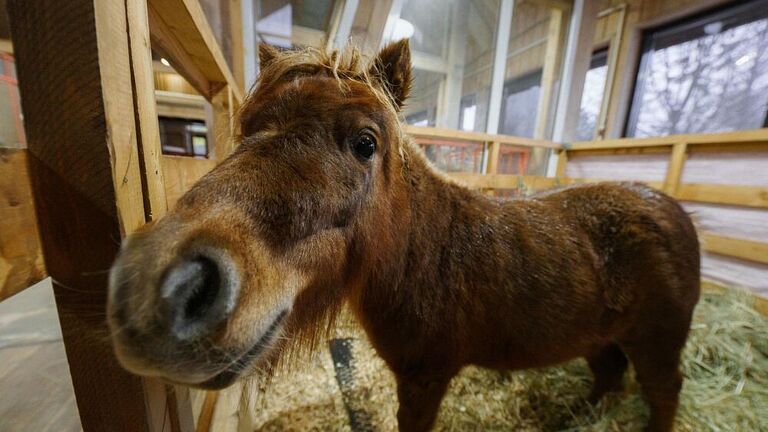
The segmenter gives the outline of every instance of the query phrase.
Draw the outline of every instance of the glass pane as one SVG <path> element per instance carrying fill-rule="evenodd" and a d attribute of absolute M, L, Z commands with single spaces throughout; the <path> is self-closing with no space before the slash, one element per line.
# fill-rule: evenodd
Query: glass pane
<path fill-rule="evenodd" d="M 765 125 L 768 106 L 768 0 L 760 0 L 742 4 L 692 21 L 682 22 L 670 27 L 645 34 L 644 52 L 639 70 L 632 110 L 627 126 L 627 135 L 635 137 L 654 136 L 684 133 L 706 133 L 757 128 Z"/>
<path fill-rule="evenodd" d="M 256 31 L 260 39 L 270 44 L 286 48 L 290 48 L 295 45 L 302 46 L 310 45 L 315 46 L 321 42 L 329 29 L 330 21 L 333 10 L 334 0 L 262 0 L 260 5 L 259 18 L 256 24 Z"/>
<path fill-rule="evenodd" d="M 444 74 L 419 70 L 415 70 L 411 95 L 407 101 L 403 110 L 403 114 L 407 123 L 419 126 L 436 126 L 437 107 L 442 86 L 445 76 Z"/>
<path fill-rule="evenodd" d="M 194 155 L 203 156 L 207 155 L 207 141 L 206 137 L 207 129 L 205 123 L 201 121 L 167 117 L 159 117 L 160 135 L 162 150 L 163 154 L 182 155 Z"/>
<path fill-rule="evenodd" d="M 207 140 L 206 136 L 202 135 L 193 135 L 192 140 L 193 152 L 195 156 L 207 156 L 208 151 L 207 146 Z"/>
<path fill-rule="evenodd" d="M 444 58 L 448 37 L 448 33 L 450 26 L 451 11 L 454 1 L 434 0 L 406 0 L 402 8 L 400 18 L 413 25 L 413 34 L 410 38 L 411 50 L 421 52 Z"/>
<path fill-rule="evenodd" d="M 504 91 L 502 99 L 499 133 L 527 137 L 534 137 L 539 111 L 539 101 L 542 91 L 542 75 L 544 68 L 548 45 L 557 41 L 550 39 L 550 34 L 565 35 L 565 28 L 568 18 L 565 13 L 544 2 L 536 2 L 517 0 L 515 4 L 507 54 Z M 550 100 L 543 111 L 548 114 L 554 101 Z M 561 56 L 564 44 L 560 43 L 561 50 L 556 55 Z M 555 71 L 553 79 L 557 80 L 559 71 Z M 547 119 L 547 125 L 552 121 L 551 114 Z"/>
<path fill-rule="evenodd" d="M 405 0 L 398 25 L 395 31 L 395 38 L 410 37 L 414 66 L 418 73 L 438 74 L 444 78 L 441 104 L 435 114 L 434 124 L 440 127 L 456 128 L 479 131 L 486 129 L 495 36 L 500 4 L 498 0 L 483 1 L 461 0 Z M 416 82 L 415 91 L 420 91 Z"/>
<path fill-rule="evenodd" d="M 528 137 L 533 137 L 535 129 L 539 97 L 541 90 L 541 71 L 539 70 L 527 75 L 507 81 L 505 85 L 502 100 L 500 124 L 499 130 L 501 134 Z"/>
<path fill-rule="evenodd" d="M 580 107 L 580 111 L 577 131 L 576 136 L 578 140 L 591 140 L 595 138 L 598 118 L 600 111 L 605 88 L 607 73 L 607 50 L 603 50 L 594 54 L 591 61 L 590 68 L 586 75 Z"/>

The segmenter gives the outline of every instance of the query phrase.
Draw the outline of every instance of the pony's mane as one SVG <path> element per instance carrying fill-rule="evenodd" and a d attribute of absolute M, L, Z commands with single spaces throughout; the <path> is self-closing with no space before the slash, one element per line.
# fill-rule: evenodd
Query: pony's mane
<path fill-rule="evenodd" d="M 343 92 L 349 91 L 349 80 L 364 85 L 381 104 L 388 109 L 402 122 L 401 115 L 395 109 L 396 104 L 395 99 L 386 86 L 382 84 L 384 78 L 377 72 L 381 69 L 375 66 L 375 59 L 370 58 L 362 53 L 356 47 L 349 45 L 341 50 L 320 49 L 312 47 L 282 50 L 260 71 L 259 75 L 249 91 L 238 112 L 240 119 L 256 102 L 256 90 L 262 86 L 266 86 L 281 81 L 291 81 L 300 77 L 321 76 L 334 78 Z M 405 165 L 408 158 L 404 146 L 416 147 L 404 133 L 399 123 L 397 150 Z"/>
<path fill-rule="evenodd" d="M 394 98 L 382 83 L 373 66 L 375 60 L 367 57 L 356 48 L 351 45 L 341 50 L 333 50 L 310 47 L 299 49 L 282 50 L 262 69 L 247 98 L 242 105 L 242 109 L 247 109 L 258 87 L 263 85 L 267 85 L 280 81 L 290 81 L 300 77 L 319 76 L 335 78 L 343 91 L 349 91 L 349 81 L 356 82 L 365 86 L 375 98 L 388 107 L 394 107 Z"/>

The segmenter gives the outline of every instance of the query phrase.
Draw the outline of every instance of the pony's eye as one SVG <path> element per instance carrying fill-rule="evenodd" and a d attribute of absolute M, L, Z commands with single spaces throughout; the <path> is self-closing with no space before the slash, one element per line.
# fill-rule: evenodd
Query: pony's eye
<path fill-rule="evenodd" d="M 371 134 L 367 133 L 363 133 L 354 139 L 351 147 L 355 154 L 359 157 L 366 160 L 370 160 L 373 156 L 376 148 L 376 140 Z"/>

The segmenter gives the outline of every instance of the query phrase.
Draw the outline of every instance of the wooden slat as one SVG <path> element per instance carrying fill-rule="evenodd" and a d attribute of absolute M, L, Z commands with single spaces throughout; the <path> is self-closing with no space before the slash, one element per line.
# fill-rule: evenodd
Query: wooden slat
<path fill-rule="evenodd" d="M 486 170 L 486 174 L 496 174 L 498 171 L 498 164 L 501 144 L 497 141 L 493 141 L 488 144 L 488 158 Z"/>
<path fill-rule="evenodd" d="M 45 277 L 45 272 L 29 175 L 27 164 L 27 152 L 23 149 L 10 149 L 0 148 L 0 301 L 32 285 Z"/>
<path fill-rule="evenodd" d="M 109 342 L 104 313 L 107 289 L 107 272 L 119 248 L 120 238 L 145 222 L 137 147 L 125 2 L 82 0 L 12 0 L 8 5 L 12 33 L 21 36 L 14 41 L 26 132 L 28 139 L 30 172 L 46 266 L 52 278 L 62 332 L 81 422 L 85 431 L 148 431 L 147 400 L 141 379 L 128 373 L 118 365 Z"/>
<path fill-rule="evenodd" d="M 228 0 L 229 21 L 232 59 L 232 72 L 238 89 L 245 89 L 245 60 L 242 8 L 242 0 Z"/>
<path fill-rule="evenodd" d="M 202 96 L 192 95 L 157 90 L 155 93 L 155 97 L 158 115 L 163 116 L 206 121 L 206 111 L 205 107 L 206 101 Z"/>
<path fill-rule="evenodd" d="M 714 253 L 761 263 L 768 264 L 768 243 L 757 242 L 749 240 L 733 238 L 718 235 L 713 233 L 702 232 L 698 235 L 702 241 L 702 246 L 703 250 Z"/>
<path fill-rule="evenodd" d="M 563 183 L 558 182 L 558 179 L 538 176 L 525 176 L 497 174 L 493 175 L 487 175 L 468 173 L 450 173 L 449 176 L 458 182 L 474 189 L 511 189 L 524 188 L 530 190 L 541 190 L 551 188 Z"/>
<path fill-rule="evenodd" d="M 709 184 L 688 184 L 684 183 L 679 185 L 675 198 L 684 201 L 691 201 L 708 203 L 732 205 L 762 208 L 768 208 L 768 188 L 753 186 L 740 186 Z"/>
<path fill-rule="evenodd" d="M 230 86 L 236 99 L 242 101 L 243 93 L 226 62 L 209 24 L 198 1 L 194 0 L 148 0 L 152 41 L 171 58 L 169 59 L 180 74 L 189 80 L 194 86 L 199 87 L 204 96 L 211 98 L 226 85 Z"/>
<path fill-rule="evenodd" d="M 158 116 L 155 99 L 152 60 L 146 0 L 126 0 L 126 8 L 129 32 L 131 63 L 133 75 L 136 121 L 138 129 L 138 139 L 142 177 L 143 194 L 147 221 L 162 217 L 167 212 L 167 206 L 162 169 L 160 163 L 160 158 L 162 154 L 159 131 Z"/>
<path fill-rule="evenodd" d="M 441 138 L 453 140 L 457 140 L 472 141 L 480 143 L 487 142 L 495 142 L 526 147 L 540 147 L 544 148 L 561 149 L 560 145 L 551 141 L 504 135 L 496 135 L 478 132 L 473 132 L 439 128 L 411 126 L 410 125 L 403 128 L 407 134 L 418 137 L 426 137 Z"/>
<path fill-rule="evenodd" d="M 232 104 L 232 99 L 229 91 L 226 89 L 212 98 L 211 102 L 211 108 L 208 124 L 211 129 L 208 137 L 212 137 L 212 143 L 209 142 L 209 157 L 216 160 L 223 160 L 232 151 L 234 143 L 232 139 L 234 123 L 233 122 L 233 112 L 229 109 Z"/>
<path fill-rule="evenodd" d="M 210 432 L 215 412 L 216 405 L 218 400 L 219 392 L 217 391 L 206 391 L 205 397 L 198 420 L 196 432 Z"/>
<path fill-rule="evenodd" d="M 165 185 L 167 198 L 169 207 L 172 207 L 181 196 L 198 180 L 205 174 L 216 166 L 216 162 L 208 159 L 201 159 L 178 156 L 163 156 L 161 160 L 165 179 Z"/>
<path fill-rule="evenodd" d="M 686 143 L 675 143 L 673 146 L 669 161 L 664 184 L 664 191 L 668 194 L 674 196 L 679 186 L 686 157 L 687 147 Z"/>
<path fill-rule="evenodd" d="M 568 158 L 568 152 L 565 150 L 561 150 L 558 154 L 557 164 L 556 169 L 555 176 L 559 178 L 564 178 L 566 174 L 566 170 Z"/>
<path fill-rule="evenodd" d="M 738 146 L 745 144 L 759 144 L 763 143 L 768 145 L 768 128 L 751 130 L 710 134 L 693 134 L 673 135 L 661 137 L 643 138 L 632 139 L 632 138 L 617 139 L 598 141 L 589 141 L 575 142 L 569 145 L 568 150 L 584 150 L 616 148 L 652 147 L 657 146 L 670 146 L 675 143 L 684 142 L 690 145 L 706 145 L 717 144 Z"/>

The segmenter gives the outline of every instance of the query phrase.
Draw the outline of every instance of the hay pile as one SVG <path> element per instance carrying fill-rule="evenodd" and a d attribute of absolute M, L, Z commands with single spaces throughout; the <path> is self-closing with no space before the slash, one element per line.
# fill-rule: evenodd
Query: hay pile
<path fill-rule="evenodd" d="M 439 412 L 436 430 L 456 431 L 489 430 L 552 431 L 616 431 L 639 430 L 646 421 L 648 412 L 631 373 L 624 379 L 627 385 L 624 394 L 611 395 L 594 407 L 584 400 L 589 391 L 592 378 L 585 361 L 577 360 L 562 366 L 530 371 L 500 372 L 469 367 L 453 380 Z M 768 320 L 753 309 L 753 299 L 749 294 L 730 290 L 726 292 L 706 291 L 697 309 L 682 366 L 685 379 L 676 426 L 677 431 L 737 431 L 768 430 Z M 325 350 L 298 370 L 280 374 L 263 394 L 256 388 L 249 394 L 247 403 L 241 405 L 240 418 L 257 430 L 270 431 L 295 430 L 327 430 L 350 431 L 349 419 L 329 353 Z M 339 337 L 353 337 L 352 351 L 355 363 L 353 396 L 356 406 L 365 408 L 376 430 L 387 431 L 396 430 L 395 413 L 397 408 L 394 379 L 354 324 L 342 323 L 337 331 Z"/>

